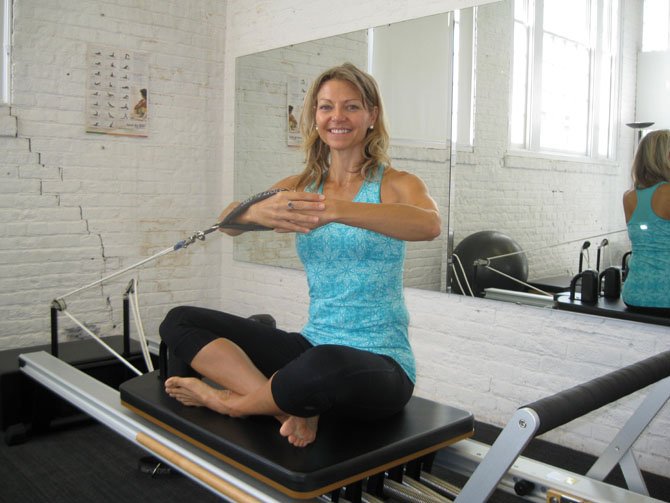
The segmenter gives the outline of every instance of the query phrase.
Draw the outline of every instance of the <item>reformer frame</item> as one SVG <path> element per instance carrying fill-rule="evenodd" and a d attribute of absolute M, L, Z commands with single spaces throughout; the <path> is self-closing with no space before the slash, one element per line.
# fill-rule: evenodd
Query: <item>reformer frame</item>
<path fill-rule="evenodd" d="M 45 351 L 20 355 L 21 371 L 132 443 L 149 452 L 176 469 L 192 480 L 220 497 L 241 503 L 262 502 L 276 502 L 287 503 L 295 500 L 270 487 L 260 487 L 252 477 L 194 446 L 176 435 L 161 429 L 121 405 L 119 392 L 79 370 L 45 352 Z"/>
<path fill-rule="evenodd" d="M 449 467 L 459 471 L 473 459 L 483 459 L 471 475 L 455 501 L 468 503 L 487 500 L 515 463 L 516 475 L 506 485 L 522 480 L 533 483 L 528 496 L 537 501 L 548 501 L 549 493 L 547 487 L 556 490 L 557 501 L 576 502 L 628 503 L 657 500 L 649 498 L 647 488 L 632 451 L 633 445 L 645 429 L 670 398 L 670 351 L 665 351 L 641 361 L 519 408 L 512 417 L 490 449 L 482 444 L 455 445 L 448 450 L 444 460 Z M 516 463 L 525 448 L 533 438 L 549 431 L 642 389 L 651 386 L 646 397 L 590 469 L 585 476 L 570 474 L 551 466 L 524 460 L 525 474 Z M 602 482 L 618 464 L 621 469 L 630 492 L 622 493 L 613 486 Z"/>
<path fill-rule="evenodd" d="M 193 427 L 185 433 L 167 425 L 159 425 L 151 415 L 135 407 L 124 407 L 122 394 L 47 353 L 43 351 L 19 355 L 21 371 L 124 437 L 181 472 L 213 493 L 236 502 L 261 501 L 314 501 L 324 495 L 338 495 L 329 501 L 337 501 L 340 491 L 346 487 L 346 497 L 354 501 L 376 501 L 369 495 L 363 498 L 363 482 L 376 478 L 375 483 L 382 481 L 385 473 L 395 472 L 396 490 L 403 494 L 419 494 L 418 489 L 400 484 L 406 463 L 418 472 L 431 461 L 436 451 L 471 435 L 474 422 L 471 413 L 417 398 L 407 415 L 401 414 L 386 423 L 386 429 L 369 424 L 360 431 L 338 431 L 338 424 L 331 423 L 329 438 L 339 440 L 339 445 L 331 445 L 328 439 L 309 454 L 307 450 L 291 447 L 277 432 L 278 428 L 273 420 L 270 425 L 256 421 L 228 418 L 228 426 L 223 424 L 223 431 L 228 430 L 228 438 L 222 438 L 218 446 L 211 447 L 194 440 Z M 149 398 L 162 383 L 155 372 L 130 379 L 131 387 L 149 389 Z M 226 418 L 211 413 L 208 426 L 225 423 Z M 204 409 L 177 407 L 188 415 L 212 412 Z M 267 456 L 269 450 L 276 450 L 280 444 L 278 461 Z M 361 435 L 371 434 L 371 441 L 361 447 Z M 436 496 L 423 501 L 437 503 L 447 500 Z M 226 444 L 234 450 L 221 452 L 215 448 Z M 341 457 L 350 451 L 358 453 L 352 460 Z M 342 440 L 349 435 L 356 439 L 346 446 Z M 258 470 L 259 464 L 268 466 L 269 470 Z M 139 400 L 146 399 L 146 394 L 138 393 Z M 301 466 L 314 467 L 302 472 Z M 277 438 L 272 441 L 269 431 Z M 284 484 L 286 480 L 297 485 Z M 134 396 L 130 391 L 125 398 Z"/>
<path fill-rule="evenodd" d="M 456 502 L 472 503 L 485 502 L 499 485 L 507 486 L 511 476 L 513 482 L 526 481 L 532 487 L 525 496 L 534 501 L 556 501 L 574 503 L 630 503 L 658 501 L 649 497 L 643 478 L 632 453 L 633 443 L 670 398 L 670 350 L 552 396 L 519 408 L 491 448 L 470 440 L 463 440 L 452 446 L 443 448 L 439 459 L 445 466 L 467 474 L 469 478 L 462 490 L 457 492 Z M 162 429 L 122 406 L 118 392 L 58 359 L 58 312 L 62 312 L 138 374 L 142 374 L 67 312 L 64 298 L 118 276 L 170 252 L 185 248 L 197 240 L 204 240 L 206 235 L 223 227 L 234 227 L 231 214 L 227 220 L 214 225 L 132 266 L 55 299 L 51 305 L 52 337 L 51 355 L 45 352 L 20 355 L 21 370 L 49 389 L 101 422 L 177 469 L 199 484 L 221 496 L 236 501 L 291 501 L 285 494 L 270 485 L 259 489 L 254 479 L 245 471 L 226 464 L 211 453 L 187 443 L 178 433 Z M 605 451 L 585 476 L 571 474 L 552 466 L 530 461 L 520 455 L 533 438 L 654 383 L 650 393 Z M 135 283 L 131 282 L 124 296 L 124 355 L 129 346 L 128 308 L 130 295 L 140 337 L 144 341 L 142 350 L 150 371 L 151 362 L 139 315 Z M 633 492 L 601 482 L 619 464 L 628 486 Z M 426 489 L 418 495 L 415 490 L 412 501 L 450 501 Z M 273 195 L 270 191 L 249 198 L 235 210 L 241 212 L 258 200 Z M 418 479 L 430 478 L 429 474 L 413 473 Z M 388 480 L 392 488 L 395 481 Z"/>
<path fill-rule="evenodd" d="M 477 503 L 486 501 L 497 487 L 511 493 L 515 484 L 522 481 L 531 484 L 524 498 L 534 502 L 555 501 L 570 503 L 649 503 L 661 501 L 648 496 L 643 479 L 632 453 L 632 445 L 670 397 L 670 350 L 520 408 L 491 447 L 467 438 L 438 451 L 434 464 L 469 477 L 462 491 L 455 490 L 456 502 Z M 221 458 L 186 441 L 181 436 L 160 427 L 122 406 L 119 393 L 111 388 L 45 352 L 20 355 L 21 370 L 29 376 L 135 444 L 151 453 L 215 494 L 236 501 L 294 501 L 291 497 L 269 485 L 261 484 L 247 472 L 226 463 Z M 525 458 L 520 454 L 533 438 L 653 383 L 646 397 L 586 475 L 575 474 L 557 467 Z M 618 463 L 621 467 L 630 490 L 602 482 Z M 423 471 L 414 477 L 429 487 L 444 487 L 448 484 Z M 424 494 L 419 501 L 443 502 L 452 501 L 444 497 Z M 414 482 L 406 476 L 410 493 L 408 499 L 416 501 L 419 489 L 412 489 Z M 394 480 L 387 480 L 391 491 L 399 490 Z"/>

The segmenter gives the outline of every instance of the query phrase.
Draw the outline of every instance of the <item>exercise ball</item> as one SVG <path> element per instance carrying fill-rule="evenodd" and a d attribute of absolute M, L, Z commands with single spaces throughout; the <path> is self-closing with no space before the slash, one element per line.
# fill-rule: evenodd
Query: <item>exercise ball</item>
<path fill-rule="evenodd" d="M 480 231 L 466 237 L 457 245 L 453 252 L 450 271 L 450 286 L 453 293 L 470 295 L 466 280 L 475 296 L 484 296 L 486 288 L 495 288 L 518 291 L 526 290 L 523 285 L 496 272 L 489 269 L 484 265 L 475 265 L 475 261 L 512 253 L 512 255 L 490 260 L 488 266 L 516 279 L 526 283 L 528 275 L 528 265 L 527 258 L 520 247 L 512 238 L 498 231 Z"/>

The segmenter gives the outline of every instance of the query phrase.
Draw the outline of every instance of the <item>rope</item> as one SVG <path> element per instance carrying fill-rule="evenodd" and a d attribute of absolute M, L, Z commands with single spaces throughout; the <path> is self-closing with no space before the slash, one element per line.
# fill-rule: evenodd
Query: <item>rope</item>
<path fill-rule="evenodd" d="M 176 245 L 160 252 L 137 263 L 111 274 L 96 281 L 76 289 L 58 298 L 57 300 L 61 300 L 65 298 L 88 289 L 128 272 L 145 264 L 177 249 Z"/>
<path fill-rule="evenodd" d="M 85 332 L 104 347 L 124 364 L 140 376 L 142 373 L 77 319 L 67 311 L 65 298 L 101 284 L 135 269 L 162 256 L 186 247 L 198 240 L 204 241 L 207 235 L 217 230 L 225 228 L 248 230 L 269 230 L 269 228 L 253 224 L 237 224 L 233 221 L 252 205 L 281 191 L 285 191 L 288 189 L 278 188 L 259 193 L 248 198 L 240 204 L 221 221 L 204 230 L 195 232 L 187 238 L 179 241 L 174 245 L 136 263 L 93 282 L 71 291 L 62 296 L 52 300 L 52 307 L 62 312 Z M 136 288 L 138 280 L 134 278 L 130 283 L 126 291 L 136 324 L 141 348 L 144 360 L 149 371 L 154 371 L 140 314 L 139 302 Z"/>
<path fill-rule="evenodd" d="M 220 224 L 216 224 L 203 231 L 199 231 L 187 238 L 178 242 L 174 245 L 134 264 L 74 290 L 54 300 L 52 305 L 56 307 L 85 332 L 106 349 L 125 365 L 138 375 L 143 375 L 140 371 L 89 329 L 69 312 L 66 307 L 65 298 L 96 286 L 138 268 L 143 265 L 171 252 L 187 247 L 197 240 L 204 240 L 206 235 L 220 228 Z M 135 321 L 142 353 L 148 370 L 153 371 L 154 369 L 147 343 L 146 336 L 141 319 L 138 296 L 136 291 L 137 279 L 132 279 L 127 291 L 130 305 Z"/>
<path fill-rule="evenodd" d="M 149 372 L 154 371 L 153 363 L 148 349 L 147 340 L 140 314 L 138 291 L 138 278 L 134 278 L 132 281 L 132 288 L 129 293 L 129 303 L 132 308 L 138 334 L 141 349 L 145 363 Z"/>
<path fill-rule="evenodd" d="M 461 273 L 470 293 L 470 296 L 475 297 L 475 296 L 467 279 L 467 276 L 464 270 L 464 268 L 460 259 L 457 254 L 452 254 L 452 257 L 455 258 L 458 263 L 461 270 Z M 458 271 L 456 271 L 455 267 L 452 262 L 452 268 L 455 274 L 455 277 L 458 284 L 459 288 L 462 293 L 466 293 L 462 286 L 460 280 L 459 276 Z"/>
<path fill-rule="evenodd" d="M 520 254 L 523 253 L 529 253 L 534 252 L 565 245 L 584 241 L 586 239 L 583 238 L 559 243 L 528 250 L 522 250 L 499 255 L 494 256 L 486 258 L 486 260 L 492 260 Z M 625 229 L 621 229 L 619 230 L 605 233 L 589 237 L 592 239 L 595 238 L 628 231 Z"/>
<path fill-rule="evenodd" d="M 538 292 L 549 297 L 553 298 L 553 294 L 549 293 L 538 288 L 534 286 L 524 282 L 516 278 L 494 268 L 488 265 L 484 266 L 490 270 L 505 277 L 514 281 L 530 289 Z"/>
<path fill-rule="evenodd" d="M 98 336 L 90 330 L 77 319 L 72 315 L 65 309 L 61 311 L 84 331 L 96 341 L 100 344 L 111 353 L 115 356 L 124 364 L 134 372 L 138 375 L 142 375 L 142 372 L 135 367 L 122 356 L 107 344 Z"/>

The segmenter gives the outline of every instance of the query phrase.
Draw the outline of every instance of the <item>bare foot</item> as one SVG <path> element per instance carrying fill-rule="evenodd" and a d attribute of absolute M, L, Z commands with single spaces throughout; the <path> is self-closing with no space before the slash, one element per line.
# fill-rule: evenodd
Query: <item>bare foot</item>
<path fill-rule="evenodd" d="M 280 429 L 280 434 L 288 439 L 289 443 L 297 447 L 304 447 L 311 443 L 315 440 L 318 424 L 319 416 L 315 416 L 307 418 L 293 416 L 289 416 L 283 423 Z"/>
<path fill-rule="evenodd" d="M 217 389 L 196 378 L 188 377 L 171 377 L 165 381 L 165 390 L 168 395 L 177 400 L 185 406 L 206 407 L 220 413 L 235 417 L 241 416 L 235 410 L 232 404 L 239 395 L 228 390 Z"/>

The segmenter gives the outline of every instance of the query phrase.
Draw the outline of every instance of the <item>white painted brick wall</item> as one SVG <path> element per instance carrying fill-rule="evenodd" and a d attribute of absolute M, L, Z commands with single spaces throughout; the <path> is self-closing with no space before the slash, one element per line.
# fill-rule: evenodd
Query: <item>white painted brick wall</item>
<path fill-rule="evenodd" d="M 222 92 L 225 3 L 217 0 L 197 0 L 185 3 L 177 0 L 126 1 L 28 0 L 15 4 L 12 42 L 13 72 L 11 107 L 0 110 L 0 163 L 3 181 L 0 190 L 0 275 L 3 287 L 0 297 L 0 348 L 47 343 L 49 335 L 49 307 L 52 299 L 137 262 L 214 223 L 221 206 Z M 117 137 L 84 133 L 87 43 L 149 53 L 149 138 Z M 185 302 L 217 305 L 219 296 L 219 244 L 213 239 L 205 246 L 201 243 L 162 258 L 139 271 L 143 320 L 148 334 L 155 337 L 158 325 L 168 308 Z M 104 335 L 120 332 L 122 295 L 130 275 L 66 299 L 73 314 Z M 61 315 L 62 338 L 77 335 L 78 330 Z"/>
<path fill-rule="evenodd" d="M 16 117 L 10 114 L 10 108 L 3 104 L 0 108 L 0 137 L 15 137 L 17 132 L 17 124 Z M 7 146 L 6 148 L 12 148 Z"/>
<path fill-rule="evenodd" d="M 502 426 L 507 422 L 517 407 L 670 348 L 670 331 L 665 327 L 623 321 L 481 299 L 409 289 L 406 294 L 411 317 L 411 337 L 418 361 L 417 394 L 472 410 L 479 420 Z M 233 0 L 229 2 L 226 42 L 224 157 L 224 199 L 232 197 L 232 190 L 226 193 L 228 183 L 233 180 L 234 124 L 231 118 L 234 110 L 234 61 L 237 56 L 440 11 L 446 8 L 464 6 L 466 2 L 408 2 L 401 0 L 343 1 L 335 11 L 327 0 L 299 1 L 256 1 L 252 6 L 246 0 Z M 304 322 L 307 308 L 307 290 L 303 273 L 295 270 L 236 262 L 232 256 L 232 243 L 223 241 L 223 280 L 221 290 L 225 307 L 243 315 L 269 311 L 283 328 L 299 330 Z M 615 407 L 607 407 L 545 435 L 547 439 L 587 452 L 599 454 L 640 399 L 634 396 Z M 654 421 L 638 442 L 636 452 L 641 468 L 666 476 L 670 475 L 670 440 L 667 434 L 670 416 L 666 408 Z"/>

